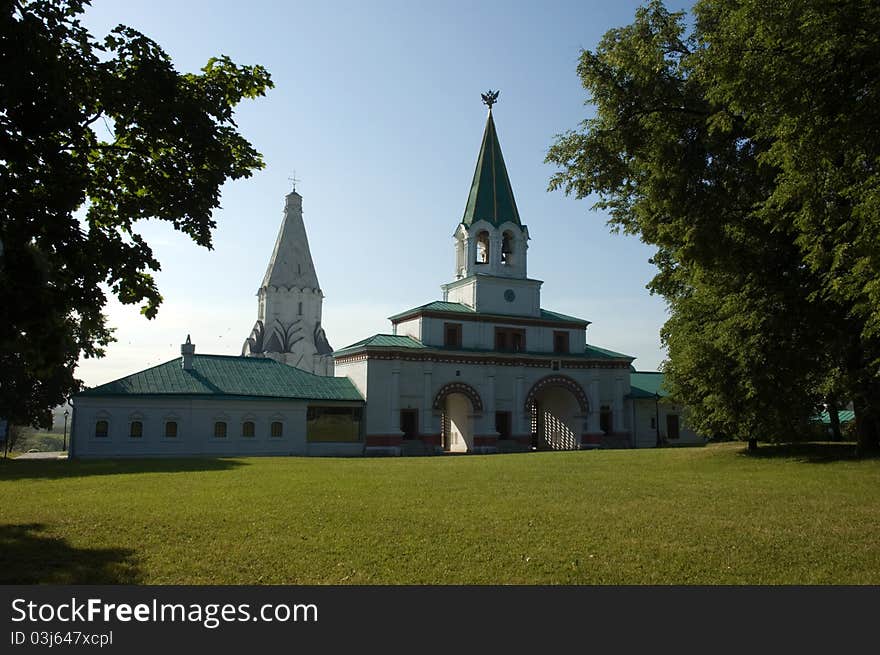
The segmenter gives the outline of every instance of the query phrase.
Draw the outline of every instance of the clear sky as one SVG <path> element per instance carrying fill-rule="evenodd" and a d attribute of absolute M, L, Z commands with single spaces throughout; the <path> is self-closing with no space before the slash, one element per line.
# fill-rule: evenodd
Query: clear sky
<path fill-rule="evenodd" d="M 107 310 L 118 340 L 103 359 L 82 361 L 77 374 L 89 387 L 177 357 L 188 332 L 200 353 L 238 354 L 256 319 L 256 293 L 273 248 L 294 169 L 298 178 L 311 250 L 325 299 L 323 324 L 331 344 L 336 349 L 390 328 L 387 316 L 441 298 L 440 284 L 453 280 L 453 233 L 463 213 L 486 117 L 479 93 L 500 88 L 495 121 L 522 220 L 530 229 L 529 276 L 543 281 L 542 307 L 591 320 L 587 342 L 635 356 L 638 369 L 654 370 L 663 359 L 658 332 L 665 319 L 665 304 L 644 289 L 654 272 L 650 249 L 633 237 L 610 234 L 603 214 L 590 210 L 591 203 L 546 190 L 553 168 L 543 161 L 555 135 L 575 127 L 591 111 L 575 70 L 580 49 L 593 49 L 608 29 L 631 23 L 639 2 L 602 0 L 519 2 L 315 2 L 171 0 L 94 0 L 83 21 L 99 38 L 121 22 L 157 40 L 182 72 L 197 71 L 212 56 L 226 54 L 239 64 L 260 64 L 269 69 L 276 87 L 263 98 L 241 104 L 236 115 L 240 131 L 264 156 L 267 167 L 250 178 L 224 185 L 212 252 L 154 220 L 140 226 L 163 266 L 156 278 L 165 301 L 156 320 L 148 321 L 134 308 L 111 302 Z M 671 10 L 691 3 L 668 3 Z"/>

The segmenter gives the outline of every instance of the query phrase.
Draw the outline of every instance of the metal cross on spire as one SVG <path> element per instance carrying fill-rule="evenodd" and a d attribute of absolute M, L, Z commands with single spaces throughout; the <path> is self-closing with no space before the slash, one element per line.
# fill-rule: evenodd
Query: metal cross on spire
<path fill-rule="evenodd" d="M 485 93 L 481 94 L 482 99 L 484 104 L 488 106 L 491 112 L 492 105 L 496 103 L 499 95 L 500 95 L 500 91 L 494 91 L 490 90 Z"/>
<path fill-rule="evenodd" d="M 292 184 L 292 191 L 295 192 L 296 190 L 296 184 L 301 181 L 300 179 L 296 177 L 296 172 L 294 168 L 293 173 L 293 175 L 287 178 Z"/>

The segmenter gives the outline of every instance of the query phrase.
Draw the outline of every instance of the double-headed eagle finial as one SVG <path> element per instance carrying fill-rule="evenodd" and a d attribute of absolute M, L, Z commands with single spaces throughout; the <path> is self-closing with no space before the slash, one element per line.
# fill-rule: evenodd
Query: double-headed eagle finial
<path fill-rule="evenodd" d="M 492 107 L 497 101 L 500 91 L 494 91 L 490 90 L 485 93 L 481 94 L 482 100 L 489 107 L 490 111 Z"/>

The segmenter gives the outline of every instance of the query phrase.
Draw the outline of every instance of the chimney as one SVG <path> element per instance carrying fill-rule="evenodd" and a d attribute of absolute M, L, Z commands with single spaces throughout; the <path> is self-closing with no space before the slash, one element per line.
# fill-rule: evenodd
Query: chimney
<path fill-rule="evenodd" d="M 195 347 L 191 342 L 190 335 L 187 335 L 186 342 L 181 345 L 182 367 L 185 370 L 192 370 L 194 357 Z"/>

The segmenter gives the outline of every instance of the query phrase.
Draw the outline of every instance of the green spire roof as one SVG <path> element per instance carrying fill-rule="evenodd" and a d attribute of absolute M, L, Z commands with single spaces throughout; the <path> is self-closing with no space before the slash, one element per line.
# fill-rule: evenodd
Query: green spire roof
<path fill-rule="evenodd" d="M 502 154 L 490 106 L 489 113 L 474 176 L 462 222 L 468 226 L 479 220 L 485 220 L 496 226 L 508 221 L 521 225 L 520 219 Z"/>

